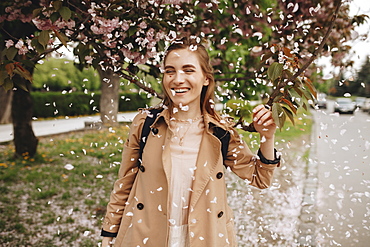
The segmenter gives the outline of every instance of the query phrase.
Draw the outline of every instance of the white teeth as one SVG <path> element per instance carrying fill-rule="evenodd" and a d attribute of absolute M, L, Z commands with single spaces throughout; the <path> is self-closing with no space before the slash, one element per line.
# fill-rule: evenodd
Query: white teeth
<path fill-rule="evenodd" d="M 175 89 L 173 90 L 177 93 L 183 93 L 188 91 L 188 89 Z"/>

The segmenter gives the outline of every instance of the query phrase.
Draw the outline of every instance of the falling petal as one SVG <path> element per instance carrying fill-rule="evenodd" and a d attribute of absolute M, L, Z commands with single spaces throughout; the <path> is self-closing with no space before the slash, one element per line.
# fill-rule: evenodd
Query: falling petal
<path fill-rule="evenodd" d="M 74 166 L 71 164 L 66 164 L 64 167 L 65 169 L 70 170 L 74 169 Z"/>

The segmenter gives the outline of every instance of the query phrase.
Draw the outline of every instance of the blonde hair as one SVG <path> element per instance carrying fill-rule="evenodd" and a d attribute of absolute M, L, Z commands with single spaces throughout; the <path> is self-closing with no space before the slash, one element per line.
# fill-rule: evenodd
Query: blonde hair
<path fill-rule="evenodd" d="M 206 112 L 212 116 L 219 121 L 221 120 L 220 115 L 214 109 L 215 105 L 214 104 L 215 82 L 213 74 L 213 68 L 210 63 L 210 59 L 207 51 L 204 45 L 198 42 L 194 39 L 188 38 L 182 38 L 182 39 L 174 41 L 167 49 L 164 59 L 164 65 L 166 62 L 167 57 L 172 51 L 184 49 L 188 49 L 196 54 L 198 58 L 202 71 L 204 75 L 208 80 L 209 84 L 207 86 L 203 86 L 201 94 L 201 99 L 200 106 L 202 112 Z M 167 91 L 163 89 L 164 95 L 163 104 L 166 106 L 172 111 L 173 107 L 173 103 L 170 98 Z"/>

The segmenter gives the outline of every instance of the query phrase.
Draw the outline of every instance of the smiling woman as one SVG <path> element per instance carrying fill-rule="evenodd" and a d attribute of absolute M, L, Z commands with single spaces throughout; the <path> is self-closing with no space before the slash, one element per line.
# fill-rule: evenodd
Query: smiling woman
<path fill-rule="evenodd" d="M 158 109 L 142 110 L 133 121 L 128 139 L 124 146 L 118 180 L 114 184 L 103 225 L 103 247 L 109 246 L 115 236 L 115 246 L 164 246 L 179 247 L 202 246 L 237 246 L 235 235 L 233 214 L 227 203 L 224 169 L 229 168 L 242 179 L 248 180 L 251 185 L 262 189 L 268 187 L 271 183 L 274 169 L 279 165 L 280 160 L 274 148 L 274 137 L 276 128 L 271 112 L 261 104 L 253 109 L 253 119 L 256 130 L 260 133 L 261 143 L 257 156 L 253 154 L 227 119 L 222 118 L 214 109 L 214 80 L 208 54 L 204 46 L 190 39 L 183 39 L 175 42 L 169 47 L 165 57 L 162 84 L 165 95 L 162 106 Z"/>
<path fill-rule="evenodd" d="M 176 107 L 187 106 L 195 110 L 183 112 L 189 114 L 183 114 L 184 120 L 199 117 L 201 114 L 201 108 L 200 108 L 202 88 L 209 85 L 209 79 L 203 74 L 197 54 L 187 49 L 180 49 L 172 52 L 168 54 L 165 63 L 163 82 L 164 91 L 166 92 L 166 96 L 169 97 L 170 108 Z"/>

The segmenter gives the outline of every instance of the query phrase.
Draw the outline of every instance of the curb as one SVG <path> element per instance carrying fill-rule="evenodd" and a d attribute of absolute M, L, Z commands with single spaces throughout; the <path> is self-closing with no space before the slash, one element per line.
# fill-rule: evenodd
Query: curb
<path fill-rule="evenodd" d="M 301 222 L 298 230 L 299 234 L 298 240 L 299 246 L 308 246 L 315 247 L 316 245 L 316 197 L 318 186 L 318 161 L 312 158 L 316 153 L 315 146 L 316 148 L 316 143 L 311 144 L 309 159 L 307 166 L 307 174 L 304 183 L 302 204 L 301 212 L 299 218 Z M 314 140 L 316 129 L 313 129 L 311 135 L 311 140 Z M 312 127 L 314 128 L 314 122 Z"/>

